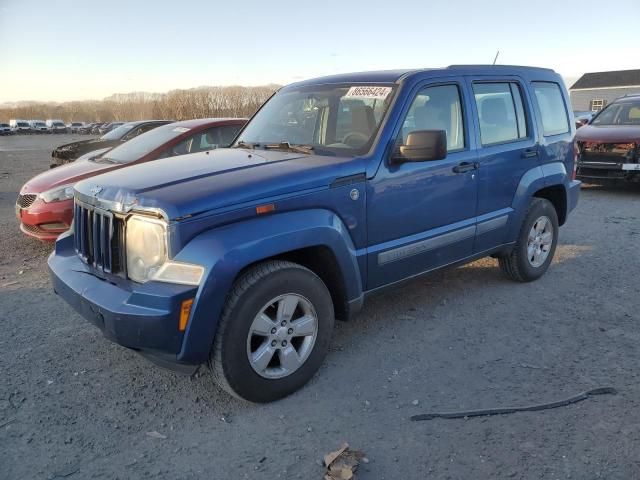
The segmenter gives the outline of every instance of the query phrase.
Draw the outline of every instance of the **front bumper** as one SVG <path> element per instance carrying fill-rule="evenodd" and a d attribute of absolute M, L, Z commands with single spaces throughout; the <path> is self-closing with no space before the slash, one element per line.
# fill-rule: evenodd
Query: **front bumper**
<path fill-rule="evenodd" d="M 621 180 L 640 181 L 640 164 L 636 163 L 607 162 L 583 161 L 579 161 L 577 165 L 577 174 L 578 178 L 589 180 Z"/>
<path fill-rule="evenodd" d="M 89 322 L 98 327 L 106 338 L 125 347 L 141 351 L 151 357 L 169 359 L 178 364 L 176 357 L 180 350 L 184 335 L 178 328 L 181 303 L 196 296 L 197 287 L 155 282 L 137 284 L 112 275 L 103 278 L 91 267 L 82 262 L 73 249 L 73 236 L 69 234 L 60 238 L 56 244 L 55 250 L 47 260 L 54 291 L 68 303 Z"/>
<path fill-rule="evenodd" d="M 27 208 L 20 208 L 16 205 L 16 216 L 20 223 L 20 228 L 23 233 L 34 238 L 44 241 L 55 241 L 58 236 L 68 230 L 71 224 L 73 217 L 73 199 L 58 202 L 46 203 L 38 198 L 34 203 Z M 63 224 L 64 227 L 43 229 L 43 225 L 57 223 Z"/>

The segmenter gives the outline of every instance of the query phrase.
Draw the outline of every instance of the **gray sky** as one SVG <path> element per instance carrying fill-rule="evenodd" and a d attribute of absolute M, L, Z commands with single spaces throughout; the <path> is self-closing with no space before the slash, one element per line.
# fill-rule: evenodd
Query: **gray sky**
<path fill-rule="evenodd" d="M 579 1 L 553 0 L 518 1 L 476 0 L 441 1 L 405 0 L 401 2 L 328 0 L 320 2 L 247 0 L 239 2 L 197 0 L 167 1 L 112 0 L 105 2 L 62 0 L 0 0 L 0 102 L 23 100 L 75 100 L 104 97 L 117 92 L 146 91 L 155 92 L 206 85 L 289 83 L 300 79 L 347 71 L 438 66 L 460 63 L 491 63 L 497 50 L 501 51 L 498 63 L 551 67 L 572 81 L 584 72 L 640 68 L 640 51 L 637 28 L 640 23 L 640 0 Z"/>

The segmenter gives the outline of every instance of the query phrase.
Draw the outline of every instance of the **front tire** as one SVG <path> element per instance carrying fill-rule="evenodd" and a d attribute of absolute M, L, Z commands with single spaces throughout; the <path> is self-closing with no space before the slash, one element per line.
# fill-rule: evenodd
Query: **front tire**
<path fill-rule="evenodd" d="M 227 299 L 220 321 L 209 361 L 214 381 L 222 388 L 234 396 L 253 402 L 261 403 L 273 401 L 285 397 L 305 385 L 320 367 L 328 351 L 334 323 L 334 312 L 331 296 L 326 286 L 318 276 L 307 268 L 291 262 L 274 260 L 268 261 L 251 268 L 236 281 Z"/>
<path fill-rule="evenodd" d="M 513 250 L 508 254 L 498 258 L 500 268 L 507 277 L 515 281 L 528 282 L 538 279 L 547 271 L 555 253 L 558 239 L 559 227 L 557 213 L 552 203 L 546 199 L 533 197 L 523 223 Z"/>

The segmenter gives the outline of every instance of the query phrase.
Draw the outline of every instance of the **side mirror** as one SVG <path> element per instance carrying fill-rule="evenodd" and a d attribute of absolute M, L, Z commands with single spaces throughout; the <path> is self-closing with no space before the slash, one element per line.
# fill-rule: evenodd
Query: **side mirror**
<path fill-rule="evenodd" d="M 447 138 L 445 130 L 417 130 L 409 133 L 407 137 L 406 144 L 400 145 L 398 150 L 392 159 L 394 163 L 413 162 L 430 161 L 444 159 L 447 155 Z"/>

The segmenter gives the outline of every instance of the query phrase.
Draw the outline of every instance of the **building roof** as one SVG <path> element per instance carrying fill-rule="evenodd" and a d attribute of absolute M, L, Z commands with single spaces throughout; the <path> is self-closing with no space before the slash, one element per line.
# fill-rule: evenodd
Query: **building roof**
<path fill-rule="evenodd" d="M 570 90 L 614 87 L 637 86 L 640 85 L 640 69 L 636 69 L 634 70 L 628 70 L 601 72 L 586 73 L 581 77 L 571 86 Z"/>

